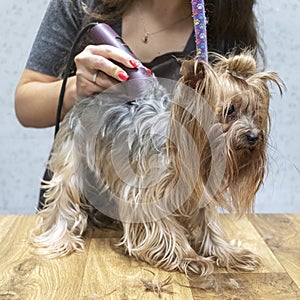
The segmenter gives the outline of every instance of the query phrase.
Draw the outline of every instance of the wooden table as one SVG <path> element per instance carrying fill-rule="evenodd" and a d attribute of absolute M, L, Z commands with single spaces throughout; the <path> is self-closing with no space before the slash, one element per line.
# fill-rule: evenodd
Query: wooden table
<path fill-rule="evenodd" d="M 42 300 L 49 299 L 60 300 L 87 299 L 91 300 L 106 299 L 130 300 L 137 299 L 231 299 L 278 299 L 283 300 L 300 299 L 300 215 L 283 214 L 281 215 L 258 215 L 238 220 L 228 215 L 222 215 L 222 223 L 230 238 L 238 239 L 242 241 L 243 246 L 261 255 L 265 265 L 255 273 L 228 273 L 224 270 L 220 270 L 205 280 L 195 276 L 188 279 L 185 275 L 176 272 L 168 273 L 139 262 L 122 254 L 122 250 L 114 246 L 120 236 L 119 232 L 108 230 L 89 230 L 86 240 L 86 252 L 77 253 L 64 258 L 51 260 L 44 257 L 37 256 L 27 240 L 27 233 L 34 223 L 36 216 L 0 216 L 0 299 L 33 299 Z M 149 287 L 161 287 L 161 291 L 148 291 Z"/>

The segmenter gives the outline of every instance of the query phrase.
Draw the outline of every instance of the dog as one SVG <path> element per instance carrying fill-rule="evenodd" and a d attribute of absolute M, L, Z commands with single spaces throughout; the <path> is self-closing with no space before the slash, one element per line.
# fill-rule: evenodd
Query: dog
<path fill-rule="evenodd" d="M 97 210 L 121 223 L 123 234 L 119 244 L 130 255 L 153 266 L 166 270 L 205 275 L 211 274 L 216 266 L 239 271 L 251 271 L 260 266 L 261 260 L 257 255 L 245 249 L 231 245 L 227 240 L 218 220 L 219 208 L 241 215 L 253 212 L 255 196 L 263 182 L 266 165 L 266 150 L 269 131 L 269 103 L 271 94 L 268 83 L 275 83 L 281 94 L 284 84 L 276 72 L 258 71 L 255 59 L 249 50 L 240 54 L 226 56 L 214 55 L 212 63 L 191 59 L 182 62 L 181 72 L 182 76 L 170 93 L 155 78 L 139 99 L 127 102 L 122 99 L 122 94 L 106 92 L 78 101 L 70 112 L 65 116 L 55 140 L 48 167 L 53 173 L 52 179 L 42 184 L 45 189 L 45 207 L 38 212 L 38 221 L 30 236 L 33 245 L 40 248 L 40 252 L 54 257 L 66 255 L 74 251 L 84 249 L 84 233 L 88 225 L 90 203 L 96 204 Z"/>

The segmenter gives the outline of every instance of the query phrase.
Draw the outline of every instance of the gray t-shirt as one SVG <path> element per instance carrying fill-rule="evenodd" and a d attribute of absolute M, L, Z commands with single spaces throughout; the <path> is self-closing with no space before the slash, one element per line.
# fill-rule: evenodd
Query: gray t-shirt
<path fill-rule="evenodd" d="M 46 11 L 33 45 L 26 65 L 26 68 L 48 75 L 57 77 L 61 74 L 63 66 L 65 65 L 70 49 L 75 38 L 82 25 L 82 21 L 85 14 L 82 7 L 82 2 L 89 6 L 92 0 L 77 0 L 73 1 L 69 0 L 51 0 Z"/>
<path fill-rule="evenodd" d="M 76 37 L 83 24 L 83 20 L 86 16 L 82 7 L 82 3 L 88 7 L 91 7 L 95 1 L 91 0 L 51 0 L 47 9 L 31 50 L 26 66 L 26 68 L 51 76 L 58 77 L 63 73 L 63 69 L 66 64 L 69 52 Z M 157 76 L 177 80 L 180 76 L 180 63 L 177 58 L 183 58 L 191 55 L 195 48 L 194 35 L 193 32 L 183 52 L 170 52 L 154 58 L 152 62 L 143 64 L 152 70 Z M 121 21 L 117 21 L 112 27 L 121 35 L 122 27 Z"/>

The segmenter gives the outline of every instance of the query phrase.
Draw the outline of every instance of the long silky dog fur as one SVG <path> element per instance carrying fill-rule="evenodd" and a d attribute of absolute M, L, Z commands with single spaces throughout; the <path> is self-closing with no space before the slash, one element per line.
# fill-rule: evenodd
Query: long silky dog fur
<path fill-rule="evenodd" d="M 93 196 L 108 191 L 113 196 L 98 204 L 106 208 L 112 205 L 113 212 L 122 225 L 123 235 L 120 243 L 128 254 L 151 265 L 170 271 L 176 270 L 203 275 L 212 273 L 215 265 L 241 271 L 252 271 L 260 265 L 260 258 L 248 250 L 233 246 L 228 242 L 219 223 L 218 208 L 241 215 L 253 212 L 255 195 L 263 182 L 266 165 L 266 151 L 269 128 L 269 102 L 271 97 L 269 82 L 275 83 L 281 91 L 284 84 L 275 72 L 259 72 L 254 58 L 249 51 L 238 55 L 231 55 L 226 58 L 216 54 L 213 65 L 193 59 L 182 62 L 182 76 L 171 95 L 155 80 L 149 87 L 145 96 L 126 104 L 119 96 L 106 92 L 78 101 L 72 110 L 65 117 L 55 141 L 48 167 L 53 173 L 52 180 L 43 183 L 45 192 L 45 208 L 38 212 L 39 219 L 31 234 L 32 243 L 40 248 L 40 252 L 53 256 L 62 256 L 84 248 L 83 236 L 88 224 L 89 194 L 95 184 Z"/>

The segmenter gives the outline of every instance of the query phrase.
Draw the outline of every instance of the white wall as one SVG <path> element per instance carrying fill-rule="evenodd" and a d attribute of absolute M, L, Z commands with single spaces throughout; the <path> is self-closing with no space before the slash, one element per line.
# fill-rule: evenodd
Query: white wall
<path fill-rule="evenodd" d="M 267 1 L 263 0 L 259 0 L 257 9 L 258 11 L 257 15 L 261 23 L 262 36 L 265 43 L 265 51 L 268 63 L 266 68 L 277 71 L 285 82 L 287 87 L 287 91 L 282 98 L 277 93 L 272 100 L 271 105 L 271 120 L 272 124 L 269 157 L 270 163 L 269 170 L 269 174 L 265 182 L 264 188 L 259 192 L 256 205 L 257 211 L 266 212 L 300 212 L 300 143 L 299 139 L 300 121 L 299 115 L 300 111 L 300 86 L 299 81 L 300 75 L 300 63 L 298 58 L 300 53 L 300 21 L 299 17 L 300 9 L 300 0 L 281 1 L 271 0 Z"/>
<path fill-rule="evenodd" d="M 12 0 L 10 1 L 2 1 L 1 5 L 0 16 L 1 23 L 0 32 L 0 122 L 0 203 L 0 213 L 4 214 L 25 213 L 34 213 L 37 200 L 39 182 L 50 147 L 53 135 L 53 129 L 42 130 L 23 128 L 18 122 L 15 116 L 14 107 L 14 89 L 22 72 L 35 35 L 49 0 L 32 0 L 24 1 Z"/>
<path fill-rule="evenodd" d="M 16 119 L 14 111 L 14 90 L 25 64 L 31 45 L 47 4 L 49 0 L 31 0 L 23 1 L 12 0 L 1 3 L 0 18 L 1 22 L 0 37 L 0 181 L 0 214 L 15 214 L 34 213 L 34 209 L 37 203 L 39 184 L 53 139 L 53 129 L 33 129 L 23 128 Z M 264 186 L 257 196 L 256 212 L 300 212 L 300 144 L 299 139 L 300 119 L 298 115 L 300 111 L 300 88 L 299 79 L 300 65 L 298 55 L 300 47 L 300 0 L 293 0 L 282 2 L 275 0 L 264 1 L 258 0 L 257 11 L 261 25 L 262 35 L 265 42 L 265 49 L 268 63 L 267 69 L 278 71 L 286 83 L 288 90 L 281 99 L 276 92 L 271 104 L 271 111 L 272 123 L 269 173 Z"/>

